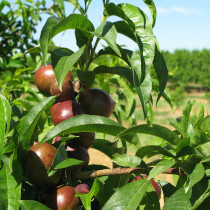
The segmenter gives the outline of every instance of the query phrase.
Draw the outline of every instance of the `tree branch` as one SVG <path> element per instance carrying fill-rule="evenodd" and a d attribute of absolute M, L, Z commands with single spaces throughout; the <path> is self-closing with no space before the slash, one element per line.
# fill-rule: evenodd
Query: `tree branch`
<path fill-rule="evenodd" d="M 73 173 L 72 174 L 72 178 L 78 180 L 93 178 L 110 175 L 119 175 L 135 173 L 147 174 L 148 175 L 150 170 L 154 167 L 150 167 L 147 169 L 136 167 L 132 167 L 134 168 L 119 168 L 107 169 L 91 171 L 76 171 Z M 163 174 L 172 174 L 183 175 L 184 173 L 177 168 L 171 168 L 163 172 Z"/>

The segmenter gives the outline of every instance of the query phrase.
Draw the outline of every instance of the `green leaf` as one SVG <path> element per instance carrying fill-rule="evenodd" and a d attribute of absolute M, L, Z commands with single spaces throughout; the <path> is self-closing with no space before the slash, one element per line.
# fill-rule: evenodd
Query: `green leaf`
<path fill-rule="evenodd" d="M 80 48 L 84 45 L 88 45 L 86 44 L 90 41 L 88 40 L 92 41 L 92 37 L 89 37 L 88 32 L 80 28 L 76 28 L 75 31 L 76 42 L 78 47 Z"/>
<path fill-rule="evenodd" d="M 118 46 L 118 47 L 120 51 L 121 56 L 118 56 L 118 54 L 116 54 L 114 50 L 111 48 L 109 46 L 102 49 L 98 52 L 98 56 L 96 58 L 100 56 L 106 55 L 110 55 L 115 56 L 122 59 L 124 61 L 129 65 L 127 66 L 130 66 L 130 62 L 128 58 L 129 57 L 131 57 L 133 53 L 133 51 L 123 48 L 119 45 Z M 114 23 L 116 27 L 116 22 Z M 130 83 L 133 83 L 133 79 L 132 82 Z"/>
<path fill-rule="evenodd" d="M 76 52 L 69 56 L 63 56 L 58 62 L 54 69 L 54 74 L 55 72 L 56 79 L 58 83 L 59 88 L 62 92 L 62 87 L 63 81 L 68 72 L 78 60 L 84 51 L 85 47 L 84 45 L 82 48 L 81 48 Z"/>
<path fill-rule="evenodd" d="M 190 119 L 190 114 L 192 107 L 195 102 L 196 101 L 191 102 L 189 101 L 187 105 L 185 107 L 183 111 L 182 117 L 181 118 L 181 122 L 184 133 L 184 137 L 187 137 L 189 133 L 189 126 L 191 126 Z"/>
<path fill-rule="evenodd" d="M 102 39 L 107 42 L 107 43 L 116 53 L 117 54 L 120 56 L 120 51 L 116 43 L 117 31 L 113 23 L 106 21 L 104 21 L 93 33 L 93 35 L 97 36 L 98 38 Z"/>
<path fill-rule="evenodd" d="M 95 72 L 93 71 L 87 71 L 77 70 L 77 75 L 79 79 L 81 82 L 85 82 L 86 86 L 87 89 L 91 87 L 92 87 L 93 84 L 95 79 Z"/>
<path fill-rule="evenodd" d="M 82 202 L 82 203 L 84 206 L 86 210 L 91 210 L 91 201 L 94 195 L 96 195 L 99 190 L 99 181 L 96 179 L 95 179 L 90 191 L 88 194 L 78 194 Z"/>
<path fill-rule="evenodd" d="M 101 74 L 106 73 L 115 74 L 125 77 L 132 85 L 133 83 L 133 74 L 131 69 L 124 67 L 117 67 L 119 66 L 114 67 L 110 67 L 103 65 L 101 65 L 97 67 L 92 71 L 96 74 Z"/>
<path fill-rule="evenodd" d="M 30 111 L 30 110 L 33 106 L 33 104 L 27 100 L 26 99 L 18 98 L 17 99 L 13 101 L 13 104 L 19 105 L 23 107 L 28 111 Z"/>
<path fill-rule="evenodd" d="M 156 8 L 154 3 L 153 0 L 143 0 L 147 5 L 149 8 L 151 12 L 153 21 L 152 22 L 152 27 L 154 27 L 156 20 Z"/>
<path fill-rule="evenodd" d="M 210 162 L 210 155 L 205 157 L 204 157 L 201 162 Z"/>
<path fill-rule="evenodd" d="M 136 156 L 132 156 L 127 154 L 122 154 L 124 155 L 119 155 L 112 159 L 114 163 L 120 166 L 127 167 L 135 167 L 140 166 L 142 160 L 140 160 L 142 159 Z"/>
<path fill-rule="evenodd" d="M 162 191 L 163 189 L 164 199 L 167 200 L 165 199 L 170 197 L 176 192 L 177 188 L 175 186 L 168 182 L 163 180 L 160 180 L 159 183 L 161 187 Z"/>
<path fill-rule="evenodd" d="M 94 31 L 94 27 L 92 23 L 84 16 L 79 14 L 72 14 L 70 15 L 59 22 L 59 24 L 53 26 L 50 30 L 49 42 L 54 36 L 55 36 L 59 33 L 69 29 L 73 29 L 80 28 L 87 31 L 88 32 L 87 35 L 89 38 L 91 35 L 91 33 L 89 33 Z"/>
<path fill-rule="evenodd" d="M 124 127 L 112 120 L 101 116 L 89 115 L 84 114 L 82 115 L 75 116 L 64 121 L 55 126 L 52 130 L 48 132 L 46 136 L 42 139 L 41 143 L 48 141 L 56 136 L 59 136 L 65 134 L 75 133 L 82 132 L 99 132 L 109 134 L 115 136 L 117 135 L 125 129 Z"/>
<path fill-rule="evenodd" d="M 209 205 L 201 205 L 202 203 L 205 204 L 204 200 L 209 197 L 210 193 L 210 180 L 208 179 L 203 179 L 197 183 L 192 187 L 190 188 L 186 194 L 188 198 L 193 206 L 190 210 L 201 209 L 208 209 L 207 206 Z M 200 205 L 204 207 L 203 208 L 199 208 Z"/>
<path fill-rule="evenodd" d="M 200 123 L 204 117 L 204 107 L 202 103 L 200 103 L 200 111 L 198 116 L 196 120 L 193 125 L 194 128 L 198 126 L 199 126 Z"/>
<path fill-rule="evenodd" d="M 136 101 L 135 100 L 135 96 L 133 92 L 133 90 L 128 83 L 123 80 L 120 80 L 118 81 L 121 88 L 125 95 L 127 100 L 127 104 L 126 109 L 127 119 L 129 119 L 131 117 L 135 110 Z"/>
<path fill-rule="evenodd" d="M 149 184 L 147 191 L 144 196 L 140 204 L 139 209 L 140 210 L 151 210 L 149 209 L 156 210 L 160 210 L 160 206 L 159 199 L 155 190 L 155 189 L 152 184 Z"/>
<path fill-rule="evenodd" d="M 129 26 L 130 27 L 119 27 L 117 28 L 118 32 L 132 39 L 136 38 L 135 39 L 134 41 L 138 44 L 140 53 L 141 53 L 140 60 L 141 64 L 139 68 L 137 70 L 142 72 L 136 72 L 137 75 L 141 75 L 141 79 L 138 82 L 143 81 L 147 74 L 148 74 L 154 58 L 155 50 L 155 39 L 152 30 L 152 26 L 150 22 L 148 17 L 144 14 L 144 12 L 137 7 L 129 4 L 120 4 L 116 6 L 114 3 L 110 3 L 105 7 L 106 13 L 104 13 L 108 16 L 114 15 L 119 17 L 123 19 Z M 128 34 L 128 28 L 130 28 L 131 29 L 133 33 L 129 32 Z"/>
<path fill-rule="evenodd" d="M 199 129 L 203 131 L 204 132 L 209 134 L 210 132 L 210 125 L 209 127 L 210 123 L 210 115 L 207 116 L 201 121 L 199 125 Z"/>
<path fill-rule="evenodd" d="M 184 188 L 182 188 L 178 189 L 169 199 L 167 199 L 163 207 L 163 210 L 183 210 L 190 209 L 191 205 L 190 202 L 185 194 Z"/>
<path fill-rule="evenodd" d="M 146 124 L 141 124 L 143 125 L 139 125 L 131 127 L 125 130 L 117 136 L 119 136 L 119 137 L 130 134 L 135 134 L 139 133 L 152 135 L 158 137 L 159 137 L 166 141 L 172 145 L 177 145 L 177 144 L 181 139 L 173 132 L 167 128 L 159 125 L 153 124 L 150 126 L 149 126 Z"/>
<path fill-rule="evenodd" d="M 144 118 L 146 118 L 149 110 L 151 97 L 152 85 L 151 76 L 148 74 L 145 79 L 140 86 L 141 87 L 135 87 L 141 102 L 142 107 L 144 115 Z"/>
<path fill-rule="evenodd" d="M 171 108 L 175 110 L 176 105 L 175 104 L 174 100 L 173 100 L 169 89 L 167 88 L 165 88 L 162 94 L 162 96 L 165 100 L 171 107 Z M 157 91 L 159 91 L 159 87 L 155 86 L 157 85 L 153 83 L 152 85 L 153 91 L 159 92 Z M 154 80 L 153 81 L 154 83 Z"/>
<path fill-rule="evenodd" d="M 53 50 L 51 50 L 51 56 L 52 66 L 55 67 L 61 58 L 65 56 L 69 56 L 73 54 L 74 52 L 65 48 L 57 48 Z"/>
<path fill-rule="evenodd" d="M 45 100 L 38 103 L 33 107 L 25 117 L 23 124 L 22 124 L 20 132 L 18 137 L 18 141 L 21 142 L 22 142 L 23 149 L 27 149 L 28 145 L 29 147 L 30 140 L 36 125 L 44 110 L 46 106 L 47 106 L 51 103 L 52 103 L 56 96 L 53 96 L 46 99 Z"/>
<path fill-rule="evenodd" d="M 60 164 L 60 163 L 68 158 L 68 156 L 64 145 L 60 145 L 56 151 L 56 155 L 55 156 L 52 164 L 49 170 L 47 171 L 49 172 L 54 169 L 58 167 L 56 166 Z"/>
<path fill-rule="evenodd" d="M 0 187 L 1 185 L 0 192 L 0 196 L 1 200 L 4 204 L 5 205 L 5 209 L 10 209 L 19 210 L 19 205 L 18 201 L 20 200 L 21 194 L 21 179 L 20 175 L 22 172 L 20 164 L 15 164 L 13 169 L 13 173 L 12 174 L 10 173 L 5 165 L 0 169 Z"/>
<path fill-rule="evenodd" d="M 154 178 L 156 176 L 160 174 L 166 170 L 172 167 L 176 162 L 173 160 L 160 160 L 162 161 L 158 162 L 150 172 L 148 176 L 148 179 Z"/>
<path fill-rule="evenodd" d="M 1 161 L 1 157 L 3 150 L 4 144 L 6 136 L 9 131 L 10 127 L 11 112 L 11 108 L 10 105 L 8 101 L 4 96 L 0 94 L 0 159 Z"/>
<path fill-rule="evenodd" d="M 43 28 L 42 29 L 40 39 L 40 45 L 43 56 L 43 61 L 45 65 L 47 62 L 48 45 L 50 40 L 49 41 L 49 37 L 50 29 L 54 26 L 60 22 L 60 19 L 56 17 L 52 17 L 48 18 Z"/>
<path fill-rule="evenodd" d="M 112 158 L 112 157 L 114 153 L 113 148 L 113 144 L 115 144 L 107 140 L 103 139 L 95 139 L 94 143 L 95 144 L 91 147 L 98 150 L 102 152 L 109 157 Z"/>
<path fill-rule="evenodd" d="M 157 104 L 160 98 L 164 92 L 168 78 L 168 69 L 165 61 L 163 55 L 162 55 L 157 42 L 156 40 L 155 51 L 155 55 L 153 63 L 154 68 L 158 79 L 159 85 L 159 92 L 158 97 L 156 102 Z"/>
<path fill-rule="evenodd" d="M 197 165 L 196 163 L 194 170 L 193 169 L 192 173 L 190 173 L 188 177 L 189 181 L 189 184 L 185 187 L 187 190 L 191 187 L 195 185 L 197 183 L 204 177 L 205 173 L 205 169 L 202 163 L 198 163 Z"/>
<path fill-rule="evenodd" d="M 50 208 L 49 208 L 37 201 L 31 200 L 20 200 L 19 202 L 21 206 L 21 209 L 24 210 L 50 210 Z"/>
<path fill-rule="evenodd" d="M 150 183 L 148 180 L 144 179 L 140 180 L 138 180 L 134 182 L 132 182 L 124 186 L 114 193 L 110 198 L 105 204 L 102 208 L 102 210 L 113 210 L 117 209 L 124 210 L 136 209 L 141 201 L 144 195 L 145 194 Z"/>
<path fill-rule="evenodd" d="M 145 146 L 140 148 L 136 153 L 136 157 L 137 156 L 141 158 L 145 157 L 146 155 L 150 155 L 150 158 L 152 153 L 153 157 L 155 155 L 160 154 L 170 157 L 174 157 L 174 156 L 173 152 L 170 151 L 160 146 L 152 145 L 148 145 L 150 146 Z"/>
<path fill-rule="evenodd" d="M 99 182 L 99 184 L 100 190 L 95 195 L 99 202 L 101 207 L 106 203 L 113 194 L 115 192 L 123 186 L 127 184 L 129 176 L 130 175 L 116 175 L 112 176 L 106 176 L 98 178 Z"/>
<path fill-rule="evenodd" d="M 73 158 L 68 158 L 70 159 L 66 159 L 61 162 L 57 165 L 54 167 L 57 169 L 61 169 L 73 166 L 79 165 L 85 161 L 78 160 Z"/>
<path fill-rule="evenodd" d="M 65 0 L 70 3 L 82 14 L 86 13 L 85 12 L 85 11 L 82 6 L 78 3 L 78 0 Z"/>

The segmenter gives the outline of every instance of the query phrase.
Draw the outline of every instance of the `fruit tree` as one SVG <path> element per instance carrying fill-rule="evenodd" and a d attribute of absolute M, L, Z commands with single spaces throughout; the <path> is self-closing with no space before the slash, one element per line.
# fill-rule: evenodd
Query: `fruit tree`
<path fill-rule="evenodd" d="M 184 110 L 181 117 L 170 122 L 170 128 L 153 123 L 153 102 L 158 103 L 160 97 L 173 107 L 173 101 L 166 87 L 168 75 L 168 71 L 166 63 L 158 45 L 158 41 L 153 33 L 153 28 L 156 21 L 156 8 L 153 0 L 143 0 L 151 12 L 151 20 L 142 9 L 129 3 L 122 3 L 114 1 L 102 0 L 103 8 L 101 23 L 97 28 L 88 18 L 87 13 L 92 0 L 69 1 L 74 7 L 73 13 L 66 16 L 64 12 L 64 0 L 51 6 L 58 12 L 48 18 L 44 24 L 40 37 L 39 44 L 25 53 L 42 53 L 42 63 L 32 74 L 34 78 L 30 85 L 30 92 L 23 93 L 16 98 L 0 94 L 0 209 L 41 209 L 45 210 L 54 209 L 62 210 L 66 209 L 109 210 L 162 209 L 166 210 L 177 209 L 209 209 L 210 199 L 210 155 L 203 150 L 203 145 L 210 143 L 210 116 L 207 116 L 201 103 L 198 115 L 192 116 L 191 112 L 194 102 L 189 101 Z M 53 42 L 53 38 L 69 29 L 74 30 L 76 42 L 78 49 L 74 51 L 68 48 L 56 46 Z M 112 161 L 112 168 L 105 165 L 90 164 L 90 147 L 106 155 Z M 118 33 L 135 42 L 138 50 L 133 51 L 124 45 L 118 45 L 117 40 Z M 161 174 L 170 174 L 174 179 L 173 183 L 156 178 Z M 154 140 L 144 146 L 142 143 L 142 135 L 148 135 Z M 136 113 L 143 112 L 141 122 Z M 96 48 L 103 42 L 101 49 Z M 97 155 L 92 159 L 98 159 Z"/>

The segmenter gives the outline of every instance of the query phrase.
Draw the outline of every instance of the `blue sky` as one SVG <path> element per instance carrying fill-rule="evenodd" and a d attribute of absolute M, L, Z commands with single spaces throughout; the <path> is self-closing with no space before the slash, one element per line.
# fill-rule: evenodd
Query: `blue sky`
<path fill-rule="evenodd" d="M 157 10 L 157 17 L 156 24 L 154 28 L 154 33 L 157 39 L 162 50 L 174 51 L 176 49 L 189 49 L 187 50 L 201 49 L 205 48 L 210 49 L 210 0 L 154 0 Z M 101 21 L 103 5 L 102 7 L 102 0 L 93 0 L 89 8 L 88 17 L 95 27 L 99 26 Z M 64 46 L 69 48 L 73 50 L 77 49 L 75 42 L 74 36 L 74 32 L 71 30 L 67 30 L 64 35 L 62 34 L 57 35 L 53 40 L 57 46 Z M 151 20 L 151 15 L 147 7 L 142 0 L 129 0 L 125 1 L 121 0 L 110 0 L 110 2 L 120 3 L 123 2 L 132 4 L 137 6 L 141 8 L 149 17 Z M 116 41 L 120 44 L 126 44 L 132 50 L 138 49 L 135 43 L 121 35 L 119 35 Z M 48 16 L 46 14 L 39 25 L 36 37 L 40 36 L 41 29 L 45 22 Z M 66 13 L 67 15 L 71 13 L 73 9 L 69 3 L 66 3 Z M 48 6 L 52 4 L 53 1 L 47 0 L 47 4 Z M 101 44 L 105 44 L 102 41 Z"/>

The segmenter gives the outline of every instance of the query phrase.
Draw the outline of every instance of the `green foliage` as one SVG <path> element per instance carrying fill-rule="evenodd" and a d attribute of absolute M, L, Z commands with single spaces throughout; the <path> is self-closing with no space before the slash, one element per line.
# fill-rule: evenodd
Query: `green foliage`
<path fill-rule="evenodd" d="M 199 51 L 197 50 L 192 51 L 184 50 L 176 50 L 172 53 L 168 52 L 163 52 L 163 54 L 165 58 L 169 68 L 169 70 L 172 70 L 178 67 L 175 72 L 172 72 L 169 77 L 169 81 L 171 81 L 174 88 L 180 85 L 186 87 L 187 87 L 191 86 L 191 82 L 193 84 L 197 84 L 202 88 L 209 88 L 210 86 L 210 81 L 209 77 L 210 71 L 210 64 L 209 62 L 210 50 L 206 49 L 204 49 Z"/>

